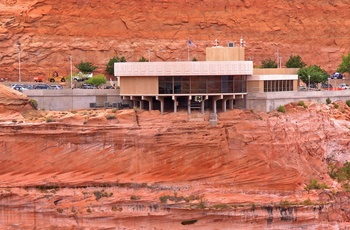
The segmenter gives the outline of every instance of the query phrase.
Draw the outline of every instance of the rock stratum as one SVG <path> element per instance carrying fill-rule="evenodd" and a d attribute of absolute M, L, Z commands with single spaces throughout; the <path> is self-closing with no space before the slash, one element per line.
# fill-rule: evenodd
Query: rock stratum
<path fill-rule="evenodd" d="M 82 61 L 91 62 L 97 66 L 96 72 L 104 72 L 107 62 L 115 55 L 126 57 L 127 61 L 138 61 L 142 56 L 153 61 L 188 61 L 187 38 L 198 46 L 190 49 L 190 59 L 205 60 L 205 48 L 215 45 L 214 39 L 218 39 L 219 45 L 226 46 L 230 41 L 238 45 L 241 36 L 246 43 L 246 59 L 254 61 L 255 65 L 261 65 L 262 60 L 281 58 L 282 65 L 289 59 L 290 55 L 299 55 L 308 65 L 315 64 L 331 73 L 340 65 L 342 55 L 348 55 L 350 45 L 349 14 L 350 4 L 348 0 L 312 0 L 308 1 L 294 0 L 268 0 L 264 1 L 250 0 L 230 1 L 224 0 L 215 1 L 203 0 L 186 1 L 182 0 L 170 1 L 119 1 L 104 2 L 97 0 L 68 0 L 63 3 L 51 0 L 0 0 L 0 67 L 1 77 L 17 82 L 19 73 L 18 49 L 17 42 L 21 42 L 21 81 L 28 81 L 39 75 L 46 76 L 56 70 L 61 75 L 70 75 L 70 54 L 73 60 L 73 73 L 78 71 L 74 66 Z"/>
<path fill-rule="evenodd" d="M 185 111 L 161 114 L 157 111 L 103 109 L 78 111 L 41 111 L 30 109 L 28 97 L 5 86 L 0 85 L 1 124 L 0 143 L 0 226 L 7 229 L 245 229 L 343 229 L 350 227 L 350 195 L 341 183 L 330 177 L 330 164 L 341 165 L 350 160 L 350 109 L 345 103 L 338 101 L 327 105 L 308 102 L 303 106 L 296 104 L 285 105 L 286 113 L 277 112 L 263 113 L 251 111 L 235 110 L 218 114 L 218 122 L 213 122 L 209 114 L 193 113 L 189 116 Z M 326 189 L 310 190 L 305 187 L 314 179 L 327 185 Z"/>

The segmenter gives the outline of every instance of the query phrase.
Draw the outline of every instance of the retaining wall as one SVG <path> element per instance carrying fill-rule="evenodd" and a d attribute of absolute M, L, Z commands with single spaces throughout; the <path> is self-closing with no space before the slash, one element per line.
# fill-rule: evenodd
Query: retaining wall
<path fill-rule="evenodd" d="M 38 103 L 38 109 L 41 109 L 57 111 L 71 110 L 88 109 L 90 108 L 90 103 L 95 103 L 99 107 L 105 107 L 105 102 L 109 102 L 110 106 L 114 103 L 121 103 L 122 101 L 119 95 L 119 89 L 63 89 L 61 90 L 26 90 L 22 92 L 30 98 L 35 99 Z"/>
<path fill-rule="evenodd" d="M 279 92 L 257 93 L 249 93 L 247 96 L 247 109 L 252 110 L 258 111 L 269 112 L 277 109 L 279 105 L 284 105 L 292 102 L 305 101 L 311 100 L 320 103 L 326 103 L 326 99 L 329 98 L 333 102 L 338 100 L 345 101 L 350 100 L 350 90 L 330 90 L 332 91 L 325 90 L 320 91 L 301 91 Z"/>

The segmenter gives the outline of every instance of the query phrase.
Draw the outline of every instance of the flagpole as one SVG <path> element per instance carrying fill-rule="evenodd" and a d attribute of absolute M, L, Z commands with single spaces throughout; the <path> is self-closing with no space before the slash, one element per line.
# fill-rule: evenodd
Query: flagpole
<path fill-rule="evenodd" d="M 190 52 L 189 37 L 187 43 L 188 47 L 188 62 L 190 58 L 190 56 L 189 52 Z"/>

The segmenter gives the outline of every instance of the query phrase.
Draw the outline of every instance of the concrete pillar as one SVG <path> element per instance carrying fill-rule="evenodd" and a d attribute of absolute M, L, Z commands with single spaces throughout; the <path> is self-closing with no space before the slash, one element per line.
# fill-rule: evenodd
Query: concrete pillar
<path fill-rule="evenodd" d="M 203 97 L 203 100 L 201 102 L 201 113 L 204 114 L 204 110 L 205 104 L 204 103 L 205 101 Z"/>
<path fill-rule="evenodd" d="M 130 101 L 131 99 L 134 103 L 134 107 L 138 107 L 138 108 L 142 109 L 143 107 L 142 103 L 141 98 L 140 96 L 130 96 Z"/>
<path fill-rule="evenodd" d="M 188 107 L 188 114 L 191 114 L 191 96 L 189 96 L 188 99 L 187 103 Z"/>
<path fill-rule="evenodd" d="M 140 100 L 139 103 L 140 101 L 140 109 L 142 110 L 144 107 L 144 101 Z"/>
<path fill-rule="evenodd" d="M 160 101 L 160 111 L 163 115 L 164 111 L 164 97 L 156 96 L 156 100 Z"/>
<path fill-rule="evenodd" d="M 213 113 L 217 114 L 215 113 L 217 113 L 217 101 L 223 99 L 223 95 L 219 95 L 217 96 L 213 96 Z"/>
<path fill-rule="evenodd" d="M 178 103 L 177 98 L 178 97 L 174 96 L 172 98 L 174 102 L 174 113 L 178 112 L 177 111 L 177 109 Z"/>
<path fill-rule="evenodd" d="M 232 110 L 233 110 L 234 99 L 230 99 L 232 100 L 229 100 L 229 109 Z"/>
<path fill-rule="evenodd" d="M 150 97 L 142 96 L 142 100 L 144 100 L 149 102 L 149 110 L 152 110 L 153 108 L 153 97 Z"/>
<path fill-rule="evenodd" d="M 226 105 L 227 99 L 223 99 L 222 102 L 222 111 L 225 112 L 226 112 Z"/>

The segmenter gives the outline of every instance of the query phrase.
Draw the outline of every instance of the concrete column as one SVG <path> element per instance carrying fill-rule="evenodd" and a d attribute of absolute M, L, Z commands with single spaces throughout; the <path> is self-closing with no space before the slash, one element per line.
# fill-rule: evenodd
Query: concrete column
<path fill-rule="evenodd" d="M 191 114 L 191 96 L 189 96 L 187 104 L 188 104 L 188 114 Z"/>
<path fill-rule="evenodd" d="M 153 108 L 153 98 L 151 97 L 142 96 L 142 100 L 148 101 L 149 103 L 149 110 L 152 110 Z"/>
<path fill-rule="evenodd" d="M 203 100 L 201 102 L 201 113 L 204 114 L 204 110 L 205 104 L 204 103 L 205 101 L 203 97 Z"/>
<path fill-rule="evenodd" d="M 134 108 L 135 106 L 140 108 L 141 110 L 143 107 L 142 103 L 141 99 L 142 100 L 140 96 L 130 96 L 130 101 L 131 99 L 134 103 Z"/>
<path fill-rule="evenodd" d="M 230 101 L 229 99 L 229 109 L 232 110 L 233 110 L 233 106 L 234 102 L 235 99 L 231 99 Z"/>
<path fill-rule="evenodd" d="M 217 107 L 216 109 L 217 105 L 217 101 L 223 99 L 223 95 L 217 95 L 219 96 L 214 96 L 213 99 L 213 113 L 215 113 L 216 115 L 217 111 Z"/>
<path fill-rule="evenodd" d="M 226 112 L 226 105 L 227 99 L 223 99 L 222 102 L 222 111 L 225 112 Z"/>
<path fill-rule="evenodd" d="M 163 115 L 164 111 L 164 98 L 162 97 L 156 96 L 156 100 L 160 101 L 160 111 Z"/>
<path fill-rule="evenodd" d="M 140 101 L 140 109 L 142 110 L 144 107 L 144 101 L 140 100 L 139 103 Z"/>
<path fill-rule="evenodd" d="M 178 103 L 177 98 L 178 97 L 174 96 L 172 98 L 174 102 L 174 113 L 178 112 L 177 111 L 177 109 Z"/>

